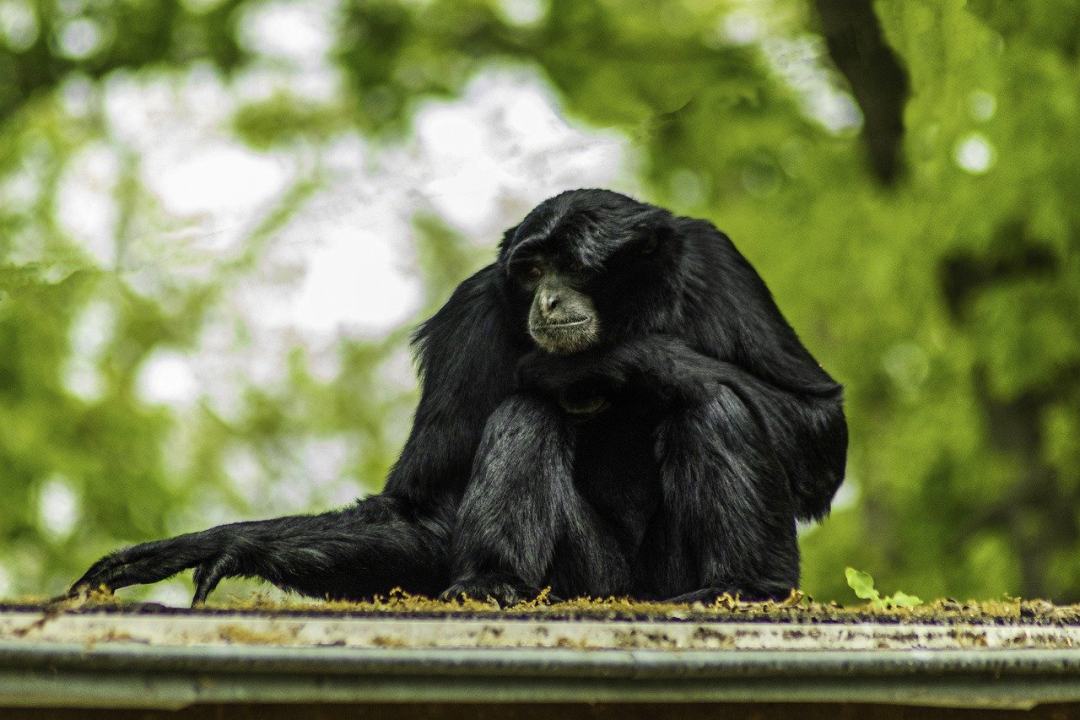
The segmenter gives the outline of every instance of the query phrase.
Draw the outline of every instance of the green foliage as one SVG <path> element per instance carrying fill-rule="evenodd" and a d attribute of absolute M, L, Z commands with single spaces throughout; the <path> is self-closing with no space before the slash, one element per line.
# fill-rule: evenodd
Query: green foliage
<path fill-rule="evenodd" d="M 329 106 L 315 106 L 298 98 L 279 93 L 268 99 L 243 106 L 233 118 L 233 126 L 237 134 L 252 146 L 259 149 L 265 149 L 302 138 L 314 140 L 325 140 L 335 133 L 346 130 L 350 125 L 348 115 L 339 109 Z"/>
<path fill-rule="evenodd" d="M 143 402 L 136 391 L 139 372 L 157 352 L 196 348 L 210 330 L 258 346 L 250 327 L 221 328 L 221 311 L 293 222 L 308 222 L 312 238 L 322 230 L 306 206 L 327 186 L 333 144 L 356 133 L 388 144 L 409 134 L 415 114 L 428 100 L 455 97 L 479 74 L 507 64 L 532 68 L 549 83 L 564 112 L 581 126 L 617 131 L 633 142 L 635 180 L 645 198 L 717 222 L 756 265 L 810 350 L 844 383 L 852 437 L 846 492 L 826 522 L 803 533 L 805 589 L 820 599 L 848 597 L 837 563 L 873 568 L 925 595 L 978 596 L 1023 595 L 1080 600 L 1080 278 L 1080 85 L 1076 81 L 1080 2 L 1021 3 L 998 0 L 881 0 L 873 4 L 883 35 L 910 78 L 902 114 L 901 179 L 884 185 L 868 166 L 857 113 L 823 114 L 821 109 L 852 102 L 846 79 L 835 70 L 811 2 L 776 0 L 763 4 L 611 0 L 550 0 L 533 19 L 514 19 L 505 4 L 487 0 L 412 2 L 343 0 L 330 19 L 333 94 L 314 101 L 296 86 L 260 80 L 284 61 L 261 53 L 247 21 L 265 5 L 251 0 L 52 3 L 17 0 L 0 13 L 0 459 L 0 487 L 8 501 L 0 520 L 0 564 L 18 591 L 54 591 L 98 553 L 117 544 L 198 527 L 213 519 L 257 515 L 286 506 L 323 507 L 339 491 L 305 482 L 302 447 L 349 438 L 340 484 L 375 490 L 393 461 L 415 397 L 413 387 L 386 379 L 406 374 L 406 326 L 382 337 L 340 339 L 322 351 L 334 361 L 326 372 L 311 349 L 297 345 L 276 382 L 241 381 L 230 413 L 204 402 L 183 411 Z M 168 239 L 185 225 L 146 187 L 148 172 L 103 107 L 103 96 L 123 83 L 138 83 L 139 92 L 172 90 L 193 77 L 210 78 L 239 103 L 224 122 L 258 157 L 299 158 L 288 190 L 246 223 L 237 250 L 184 258 Z M 115 188 L 115 252 L 103 261 L 62 223 L 63 188 L 70 169 L 103 147 L 122 159 Z M 427 311 L 491 252 L 459 237 L 427 207 L 417 205 L 413 270 L 425 280 L 419 303 Z M 80 498 L 81 518 L 69 535 L 51 533 L 41 520 L 41 500 L 60 486 Z M 73 339 L 85 314 L 105 307 L 114 330 L 92 358 L 76 358 Z M 74 393 L 66 379 L 75 365 L 102 379 L 92 398 Z M 251 467 L 261 482 L 254 493 L 237 482 L 237 467 Z M 871 602 L 904 602 L 902 593 L 883 599 L 859 577 L 854 581 Z M 729 31 L 750 7 L 755 36 Z M 285 489 L 312 488 L 299 499 L 282 499 Z M 76 42 L 87 27 L 97 28 L 94 43 Z"/>
<path fill-rule="evenodd" d="M 40 91 L 46 91 L 74 74 L 102 77 L 115 70 L 153 65 L 172 66 L 205 59 L 226 70 L 232 70 L 246 58 L 236 39 L 236 23 L 245 0 L 227 0 L 205 4 L 207 9 L 192 9 L 189 4 L 166 0 L 100 0 L 90 3 L 53 3 L 46 0 L 23 0 L 6 3 L 6 29 L 0 48 L 0 120 L 14 111 Z"/>
<path fill-rule="evenodd" d="M 848 566 L 845 570 L 845 577 L 848 585 L 854 592 L 857 597 L 868 601 L 873 609 L 880 610 L 888 610 L 913 607 L 923 604 L 922 600 L 916 596 L 898 591 L 889 596 L 882 597 L 876 588 L 873 577 L 867 573 Z"/>

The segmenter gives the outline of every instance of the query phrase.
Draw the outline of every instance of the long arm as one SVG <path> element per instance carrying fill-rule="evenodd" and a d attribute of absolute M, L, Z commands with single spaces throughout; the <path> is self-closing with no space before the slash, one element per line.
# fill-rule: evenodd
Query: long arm
<path fill-rule="evenodd" d="M 706 221 L 679 219 L 678 227 L 690 250 L 685 268 L 693 277 L 688 285 L 680 318 L 668 330 L 704 356 L 732 363 L 723 370 L 726 386 L 737 392 L 758 418 L 791 483 L 798 518 L 814 520 L 825 515 L 844 476 L 848 436 L 842 403 L 842 388 L 809 352 L 779 309 L 764 281 L 726 235 Z M 732 373 L 741 368 L 741 379 L 734 379 Z"/>
<path fill-rule="evenodd" d="M 314 597 L 337 599 L 360 599 L 399 587 L 416 594 L 435 594 L 447 584 L 446 548 L 453 517 L 452 507 L 419 510 L 406 502 L 386 496 L 373 496 L 343 510 L 314 515 L 290 516 L 269 520 L 233 523 L 119 550 L 97 561 L 72 587 L 71 594 L 104 587 L 114 590 L 132 585 L 156 582 L 193 567 L 196 588 L 192 604 L 203 603 L 223 578 L 231 577 L 257 577 L 283 588 Z"/>
<path fill-rule="evenodd" d="M 519 368 L 522 384 L 553 396 L 627 393 L 637 401 L 652 405 L 661 419 L 654 439 L 662 498 L 649 541 L 644 544 L 640 560 L 645 564 L 643 595 L 679 600 L 706 600 L 726 592 L 759 599 L 783 597 L 798 584 L 799 562 L 794 518 L 823 514 L 842 477 L 845 427 L 838 393 L 832 396 L 798 395 L 771 385 L 736 365 L 697 352 L 675 337 L 652 335 L 597 353 L 563 357 L 536 354 L 523 359 Z"/>
<path fill-rule="evenodd" d="M 516 347 L 499 293 L 496 265 L 489 265 L 461 283 L 444 306 L 418 330 L 414 338 L 422 381 L 422 391 L 409 438 L 386 483 L 385 493 L 425 502 L 431 498 L 449 495 L 459 498 L 464 491 L 487 418 L 513 389 L 515 363 L 522 350 Z"/>
<path fill-rule="evenodd" d="M 160 581 L 186 569 L 195 569 L 195 602 L 202 602 L 224 577 L 241 576 L 262 578 L 281 587 L 317 597 L 356 599 L 386 592 L 397 586 L 415 593 L 434 594 L 448 586 L 450 532 L 486 418 L 510 390 L 515 359 L 497 298 L 492 265 L 465 281 L 440 311 L 422 327 L 417 336 L 423 386 L 412 432 L 383 492 L 339 511 L 230 524 L 120 550 L 99 560 L 72 586 L 71 595 L 103 586 L 112 589 Z"/>
<path fill-rule="evenodd" d="M 738 399 L 779 465 L 788 478 L 794 498 L 797 517 L 809 519 L 824 515 L 844 475 L 847 435 L 839 386 L 816 393 L 799 393 L 774 386 L 737 365 L 699 353 L 677 338 L 655 334 L 608 350 L 561 357 L 536 352 L 524 358 L 518 368 L 521 383 L 556 396 L 568 392 L 585 395 L 630 389 L 668 409 L 689 408 L 718 397 L 722 392 Z"/>

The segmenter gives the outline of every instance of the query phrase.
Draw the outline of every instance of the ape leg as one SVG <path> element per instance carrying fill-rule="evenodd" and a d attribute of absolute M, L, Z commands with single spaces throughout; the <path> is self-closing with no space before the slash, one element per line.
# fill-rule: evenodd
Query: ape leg
<path fill-rule="evenodd" d="M 704 599 L 728 592 L 752 599 L 785 597 L 798 584 L 799 564 L 794 505 L 789 482 L 765 434 L 752 413 L 734 391 L 720 384 L 705 401 L 676 411 L 659 425 L 656 447 L 661 470 L 663 509 L 658 521 L 663 539 L 649 555 L 658 595 L 692 600 Z"/>
<path fill-rule="evenodd" d="M 625 591 L 629 581 L 628 563 L 592 508 L 581 498 L 573 482 L 574 432 L 565 417 L 551 402 L 522 394 L 506 399 L 488 420 L 474 464 L 472 475 L 460 507 L 452 545 L 453 583 L 444 596 L 455 597 L 466 594 L 479 600 L 490 596 L 504 606 L 531 597 L 548 584 L 557 597 Z"/>
<path fill-rule="evenodd" d="M 364 500 L 345 510 L 311 516 L 293 516 L 261 521 L 234 523 L 120 550 L 98 561 L 73 585 L 71 593 L 105 586 L 111 589 L 159 581 L 188 568 L 194 568 L 196 588 L 193 604 L 202 602 L 223 578 L 238 576 L 262 578 L 278 586 L 311 596 L 338 599 L 361 599 L 399 587 L 413 593 L 434 595 L 448 583 L 448 564 L 446 554 L 453 514 L 451 505 L 422 509 L 390 495 L 378 495 Z"/>

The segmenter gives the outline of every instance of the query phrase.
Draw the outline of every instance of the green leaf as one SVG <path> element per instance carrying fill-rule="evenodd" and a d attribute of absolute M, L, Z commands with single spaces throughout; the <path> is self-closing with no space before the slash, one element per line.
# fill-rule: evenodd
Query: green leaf
<path fill-rule="evenodd" d="M 848 585 L 855 593 L 857 597 L 869 601 L 876 606 L 881 604 L 879 592 L 875 589 L 873 577 L 867 573 L 857 570 L 851 567 L 845 567 L 845 575 Z"/>
<path fill-rule="evenodd" d="M 873 577 L 869 574 L 850 567 L 845 567 L 845 576 L 849 587 L 855 592 L 856 596 L 869 602 L 874 609 L 880 610 L 915 607 L 924 603 L 919 597 L 898 591 L 890 596 L 882 597 L 876 588 Z"/>
<path fill-rule="evenodd" d="M 884 604 L 890 608 L 901 608 L 914 607 L 922 604 L 923 602 L 919 597 L 898 591 L 893 594 L 883 599 Z"/>

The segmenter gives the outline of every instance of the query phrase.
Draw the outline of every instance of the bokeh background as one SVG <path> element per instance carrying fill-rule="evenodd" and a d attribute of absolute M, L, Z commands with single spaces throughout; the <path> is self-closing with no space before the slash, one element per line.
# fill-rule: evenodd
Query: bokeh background
<path fill-rule="evenodd" d="M 882 589 L 960 598 L 1017 595 L 1080 599 L 1080 2 L 989 0 L 403 0 L 0 0 L 0 596 L 57 593 L 99 555 L 115 547 L 230 520 L 327 509 L 378 489 L 407 432 L 416 391 L 407 333 L 469 273 L 490 260 L 498 235 L 544 197 L 574 186 L 607 186 L 717 223 L 757 267 L 811 351 L 846 385 L 852 442 L 847 480 L 826 523 L 803 529 L 805 590 L 820 599 L 853 599 L 842 575 L 847 564 L 873 573 Z M 130 595 L 184 603 L 186 578 Z"/>

